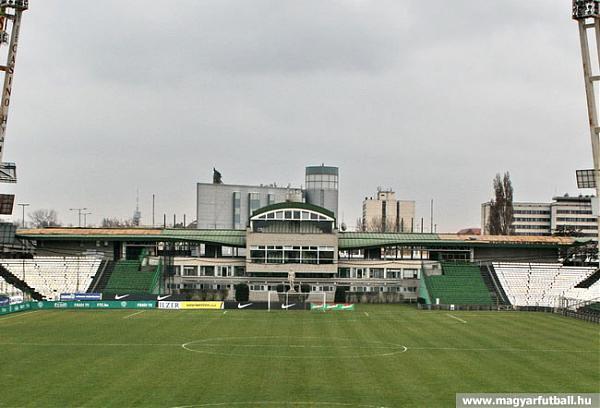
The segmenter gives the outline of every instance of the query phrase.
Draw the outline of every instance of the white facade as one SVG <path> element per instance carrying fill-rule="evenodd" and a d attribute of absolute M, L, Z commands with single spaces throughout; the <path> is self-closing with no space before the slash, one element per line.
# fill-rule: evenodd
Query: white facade
<path fill-rule="evenodd" d="M 514 213 L 513 227 L 515 235 L 536 236 L 549 236 L 562 229 L 575 230 L 584 236 L 593 238 L 597 237 L 598 231 L 597 219 L 592 213 L 592 196 L 582 196 L 574 197 L 564 196 L 553 198 L 553 202 L 549 203 L 517 202 L 513 203 Z M 489 234 L 490 202 L 481 204 L 481 225 L 483 234 Z"/>

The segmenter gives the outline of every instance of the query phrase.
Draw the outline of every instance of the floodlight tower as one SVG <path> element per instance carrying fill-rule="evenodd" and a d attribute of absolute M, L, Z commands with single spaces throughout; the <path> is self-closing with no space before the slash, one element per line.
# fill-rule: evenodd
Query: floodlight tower
<path fill-rule="evenodd" d="M 8 45 L 8 50 L 6 54 L 6 65 L 0 65 L 0 72 L 3 72 L 4 76 L 2 92 L 0 102 L 0 183 L 16 183 L 17 179 L 16 174 L 16 167 L 15 163 L 2 162 L 3 156 L 10 98 L 12 93 L 13 78 L 15 70 L 16 59 L 22 15 L 23 11 L 28 10 L 28 0 L 0 0 L 0 48 L 5 45 Z M 0 195 L 0 215 L 11 215 L 13 210 L 15 194 L 0 194 Z"/>
<path fill-rule="evenodd" d="M 591 140 L 593 163 L 594 168 L 590 170 L 582 170 L 577 172 L 578 188 L 595 188 L 596 196 L 593 207 L 598 217 L 598 246 L 600 250 L 600 215 L 598 211 L 600 195 L 600 133 L 598 105 L 598 99 L 595 84 L 600 81 L 600 0 L 572 0 L 572 18 L 578 22 L 584 77 Z M 595 50 L 590 49 L 594 44 L 590 44 L 590 37 L 595 45 Z M 592 57 L 595 53 L 596 59 L 592 63 Z"/>

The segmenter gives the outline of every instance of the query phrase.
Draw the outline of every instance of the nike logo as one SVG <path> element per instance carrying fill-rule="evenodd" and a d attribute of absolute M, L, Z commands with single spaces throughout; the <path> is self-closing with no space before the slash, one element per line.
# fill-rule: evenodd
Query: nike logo
<path fill-rule="evenodd" d="M 237 309 L 242 309 L 252 305 L 254 303 L 250 303 L 242 305 L 243 304 L 238 303 L 237 307 L 239 308 Z"/>
<path fill-rule="evenodd" d="M 286 305 L 282 304 L 281 307 L 283 309 L 287 309 L 291 307 L 295 306 L 295 304 L 290 304 Z"/>
<path fill-rule="evenodd" d="M 164 296 L 157 296 L 157 300 L 160 301 L 170 297 L 172 295 L 168 295 Z"/>
<path fill-rule="evenodd" d="M 125 298 L 129 296 L 129 294 L 125 294 L 127 295 L 115 295 L 115 300 L 119 300 Z"/>

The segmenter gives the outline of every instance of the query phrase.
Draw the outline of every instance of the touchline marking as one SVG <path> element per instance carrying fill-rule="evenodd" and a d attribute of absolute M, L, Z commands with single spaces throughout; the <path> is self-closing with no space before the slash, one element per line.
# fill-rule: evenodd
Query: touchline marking
<path fill-rule="evenodd" d="M 101 346 L 114 347 L 129 347 L 160 346 L 177 347 L 181 347 L 181 344 L 169 343 L 24 343 L 20 342 L 18 343 L 0 343 L 0 346 L 22 346 L 45 347 L 97 347 Z"/>
<path fill-rule="evenodd" d="M 468 322 L 464 320 L 455 316 L 450 314 L 446 314 L 446 315 L 459 321 L 466 324 Z"/>
<path fill-rule="evenodd" d="M 508 348 L 469 348 L 447 347 L 407 347 L 408 350 L 421 350 L 426 351 L 431 350 L 454 351 L 474 351 L 515 352 L 556 352 L 579 353 L 597 353 L 597 350 L 582 350 L 560 349 L 530 349 Z"/>
<path fill-rule="evenodd" d="M 123 318 L 123 319 L 127 319 L 133 316 L 138 315 L 142 313 L 146 312 L 146 310 L 141 310 L 143 311 L 139 311 L 128 315 L 124 317 Z"/>
<path fill-rule="evenodd" d="M 290 405 L 301 406 L 305 405 L 312 406 L 317 405 L 362 408 L 386 408 L 386 406 L 349 403 L 328 402 L 308 401 L 293 402 L 287 401 L 250 401 L 246 402 L 222 402 L 198 404 L 178 406 L 172 408 L 192 408 L 211 407 L 246 406 L 266 405 L 285 406 Z"/>
<path fill-rule="evenodd" d="M 33 310 L 35 311 L 31 311 L 23 313 L 18 313 L 14 315 L 0 319 L 0 321 L 5 320 L 12 319 L 10 318 L 18 317 L 30 314 L 37 312 L 39 311 L 37 310 Z"/>

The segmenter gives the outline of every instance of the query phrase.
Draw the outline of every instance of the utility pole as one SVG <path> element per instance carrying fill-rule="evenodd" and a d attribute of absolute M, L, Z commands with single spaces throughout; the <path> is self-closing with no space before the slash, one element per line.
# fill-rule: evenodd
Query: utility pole
<path fill-rule="evenodd" d="M 578 188 L 596 188 L 596 197 L 592 204 L 597 203 L 593 211 L 597 211 L 598 246 L 600 250 L 600 214 L 598 201 L 600 197 L 600 128 L 598 120 L 599 116 L 596 91 L 593 86 L 595 82 L 600 82 L 600 0 L 572 0 L 572 17 L 578 23 L 585 88 L 588 113 L 589 129 L 591 141 L 593 163 L 594 169 L 577 171 Z M 589 41 L 590 36 L 595 41 L 595 49 L 591 48 Z M 596 62 L 592 62 L 592 57 L 595 53 L 597 58 Z M 585 173 L 588 177 L 579 177 Z M 600 253 L 596 253 L 600 261 Z M 591 36 L 587 35 L 592 31 Z"/>
<path fill-rule="evenodd" d="M 78 211 L 78 227 L 81 227 L 81 225 L 82 211 L 89 210 L 86 208 L 70 208 L 69 211 Z"/>
<path fill-rule="evenodd" d="M 84 221 L 83 224 L 84 227 L 87 227 L 87 215 L 91 215 L 93 213 L 91 212 L 86 212 L 82 213 Z"/>
<path fill-rule="evenodd" d="M 22 207 L 22 227 L 25 228 L 25 207 L 29 206 L 31 204 L 27 203 L 22 203 L 17 205 Z"/>

